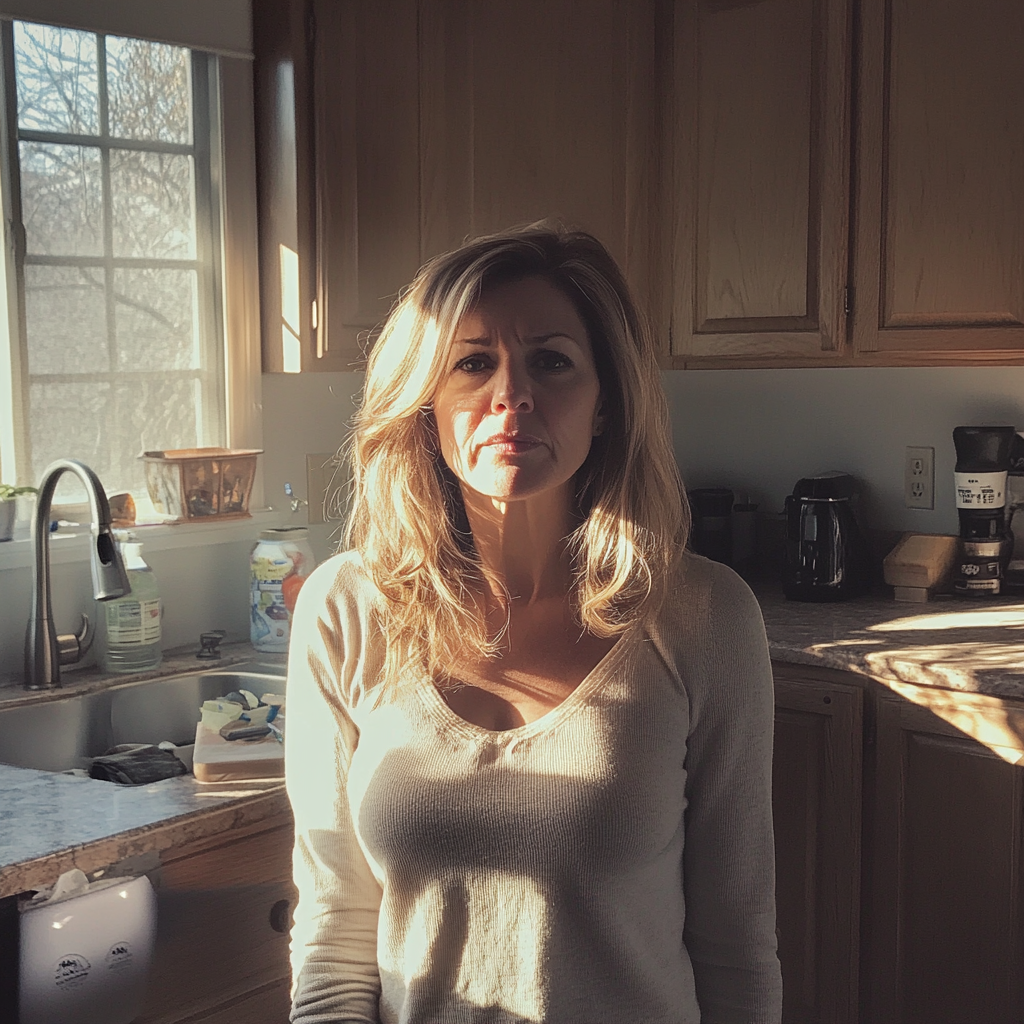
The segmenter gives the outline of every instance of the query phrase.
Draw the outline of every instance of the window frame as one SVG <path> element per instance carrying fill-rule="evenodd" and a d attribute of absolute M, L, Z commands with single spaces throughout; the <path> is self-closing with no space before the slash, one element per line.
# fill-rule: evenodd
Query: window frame
<path fill-rule="evenodd" d="M 220 362 L 221 387 L 217 388 L 224 444 L 262 450 L 262 398 L 260 352 L 254 108 L 251 53 L 208 50 L 180 41 L 165 40 L 187 48 L 204 59 L 210 128 L 207 137 L 217 143 L 209 146 L 210 177 L 218 198 L 209 227 L 209 241 L 219 286 L 214 289 L 211 326 Z M 3 264 L 0 270 L 0 480 L 33 485 L 19 432 L 28 428 L 24 387 L 27 376 L 24 335 L 19 320 L 24 294 L 17 281 L 15 244 L 9 187 L 6 180 L 0 181 L 0 207 L 3 217 Z M 16 114 L 0 132 L 0 159 L 6 176 L 11 165 L 11 138 L 16 136 Z M 0 110 L 6 112 L 13 99 L 13 60 L 6 59 L 0 81 Z M 117 26 L 91 27 L 67 26 L 102 36 L 148 37 L 117 31 Z M 14 19 L 52 25 L 45 18 L 0 14 L 3 31 L 12 35 Z M 250 505 L 254 510 L 263 507 L 263 472 L 258 466 Z M 181 523 L 175 529 L 202 532 L 204 527 Z M 16 536 L 24 534 L 28 525 L 22 522 Z M 197 227 L 200 217 L 197 199 Z"/>
<path fill-rule="evenodd" d="M 227 438 L 225 328 L 221 298 L 224 288 L 221 239 L 224 232 L 221 159 L 219 65 L 217 56 L 187 46 L 190 63 L 192 138 L 190 144 L 113 137 L 109 130 L 105 39 L 114 32 L 74 29 L 96 39 L 98 135 L 24 129 L 18 120 L 14 23 L 48 24 L 4 17 L 0 23 L 0 64 L 3 76 L 2 104 L 4 139 L 0 176 L 7 241 L 8 282 L 14 286 L 14 303 L 8 290 L 8 352 L 10 356 L 11 421 L 2 431 L 12 437 L 6 451 L 0 446 L 0 469 L 12 460 L 18 482 L 28 482 L 32 461 L 27 398 L 33 381 L 91 383 L 168 378 L 195 381 L 197 444 L 224 444 Z M 22 189 L 21 142 L 87 147 L 99 151 L 102 204 L 102 254 L 98 256 L 54 256 L 28 253 L 21 211 Z M 128 257 L 113 255 L 113 198 L 110 169 L 111 153 L 133 151 L 187 155 L 193 159 L 195 251 L 192 259 Z M 28 352 L 26 266 L 93 267 L 103 270 L 106 331 L 111 365 L 105 372 L 30 374 Z M 152 268 L 191 270 L 196 274 L 199 367 L 185 370 L 124 371 L 116 368 L 116 270 Z M 123 481 L 108 481 L 115 488 Z"/>

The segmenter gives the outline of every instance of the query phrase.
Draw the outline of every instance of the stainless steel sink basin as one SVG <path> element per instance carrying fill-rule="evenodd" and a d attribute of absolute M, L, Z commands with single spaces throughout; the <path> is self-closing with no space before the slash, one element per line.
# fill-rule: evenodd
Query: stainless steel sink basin
<path fill-rule="evenodd" d="M 88 767 L 88 760 L 121 743 L 157 743 L 167 740 L 179 745 L 193 743 L 202 702 L 244 687 L 260 697 L 265 693 L 282 693 L 285 684 L 283 666 L 245 663 L 216 670 L 115 685 L 102 691 L 9 708 L 0 707 L 0 763 L 55 772 Z"/>

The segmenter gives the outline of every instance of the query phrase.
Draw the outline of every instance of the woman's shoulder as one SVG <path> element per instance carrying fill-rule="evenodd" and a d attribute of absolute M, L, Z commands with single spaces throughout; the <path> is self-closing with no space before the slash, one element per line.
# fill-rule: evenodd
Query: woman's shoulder
<path fill-rule="evenodd" d="M 748 584 L 730 567 L 687 551 L 683 553 L 673 570 L 659 617 L 659 626 L 670 633 L 683 633 L 694 639 L 707 639 L 710 634 L 735 631 L 742 634 L 751 629 L 763 635 L 763 625 L 759 605 Z"/>
<path fill-rule="evenodd" d="M 753 594 L 746 582 L 731 567 L 685 550 L 678 560 L 669 578 L 668 595 L 686 595 L 692 599 L 707 601 L 712 600 L 754 600 Z"/>
<path fill-rule="evenodd" d="M 296 617 L 335 620 L 364 619 L 379 595 L 364 565 L 360 552 L 349 550 L 331 556 L 318 565 L 303 584 L 299 594 L 296 610 Z"/>

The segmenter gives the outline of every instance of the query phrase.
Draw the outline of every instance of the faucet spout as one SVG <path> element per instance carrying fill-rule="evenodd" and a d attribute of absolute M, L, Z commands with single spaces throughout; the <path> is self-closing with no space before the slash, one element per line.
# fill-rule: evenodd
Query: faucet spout
<path fill-rule="evenodd" d="M 95 600 L 103 601 L 130 593 L 128 578 L 111 533 L 111 516 L 107 498 L 99 478 L 91 468 L 77 460 L 63 459 L 51 463 L 44 472 L 40 483 L 31 531 L 33 554 L 33 602 L 26 636 L 25 655 L 25 688 L 35 690 L 60 687 L 60 665 L 76 663 L 87 649 L 88 619 L 79 635 L 57 636 L 53 621 L 50 593 L 49 520 L 53 497 L 59 477 L 65 472 L 72 472 L 81 480 L 88 494 L 92 519 L 90 560 Z"/>

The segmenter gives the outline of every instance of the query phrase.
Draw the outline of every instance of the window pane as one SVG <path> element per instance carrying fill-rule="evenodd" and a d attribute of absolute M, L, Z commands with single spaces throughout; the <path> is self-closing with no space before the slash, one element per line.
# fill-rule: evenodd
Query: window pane
<path fill-rule="evenodd" d="M 97 47 L 95 35 L 70 29 L 20 22 L 14 22 L 15 66 L 19 128 L 79 134 L 99 135 Z"/>
<path fill-rule="evenodd" d="M 123 489 L 146 495 L 143 470 L 137 456 L 144 450 L 197 446 L 196 408 L 198 388 L 195 380 L 170 377 L 152 381 L 120 380 L 116 382 L 61 384 L 33 383 L 30 387 L 30 432 L 33 478 L 38 480 L 47 464 L 57 458 L 79 458 L 96 471 L 109 494 Z"/>
<path fill-rule="evenodd" d="M 111 389 L 108 383 L 31 383 L 29 389 L 29 430 L 32 458 L 32 479 L 38 481 L 47 465 L 56 459 L 71 457 L 80 459 L 97 472 L 109 492 L 117 489 L 110 477 L 111 436 L 109 431 L 115 422 L 107 415 L 110 404 Z"/>
<path fill-rule="evenodd" d="M 108 88 L 109 131 L 112 137 L 154 140 L 185 144 L 192 142 L 190 62 L 188 49 L 141 40 L 112 37 L 106 37 L 106 52 Z"/>
<path fill-rule="evenodd" d="M 115 150 L 110 155 L 114 255 L 159 258 L 195 258 L 195 222 L 193 206 L 193 160 L 189 156 L 159 153 Z"/>
<path fill-rule="evenodd" d="M 79 268 L 41 266 L 25 265 L 26 322 L 29 374 L 105 372 L 110 368 L 108 364 L 104 271 L 102 267 Z"/>
<path fill-rule="evenodd" d="M 98 148 L 21 142 L 19 146 L 21 169 L 22 217 L 26 233 L 27 251 L 32 254 L 49 255 L 102 255 L 102 190 L 99 152 Z"/>
<path fill-rule="evenodd" d="M 197 317 L 198 313 L 196 273 L 190 270 L 138 269 L 115 271 L 115 319 L 119 370 L 170 370 L 198 368 L 200 364 Z"/>

